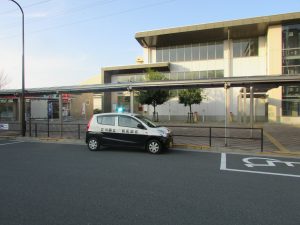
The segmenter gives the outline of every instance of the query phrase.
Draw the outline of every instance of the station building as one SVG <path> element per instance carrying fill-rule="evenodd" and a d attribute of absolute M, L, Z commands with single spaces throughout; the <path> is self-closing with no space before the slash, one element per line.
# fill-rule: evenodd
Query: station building
<path fill-rule="evenodd" d="M 300 74 L 300 12 L 220 22 L 139 32 L 134 36 L 143 49 L 143 57 L 138 58 L 135 65 L 116 66 L 102 68 L 102 83 L 144 82 L 146 72 L 148 68 L 164 73 L 169 80 L 186 80 L 215 79 L 227 77 L 234 77 Z M 300 124 L 300 86 L 283 86 L 272 88 L 254 87 L 254 121 L 265 121 L 285 123 Z M 193 111 L 198 113 L 202 121 L 219 121 L 224 120 L 225 111 L 224 94 L 224 88 L 216 88 L 214 89 L 205 89 L 206 99 L 199 105 L 193 105 Z M 241 121 L 249 116 L 249 90 L 241 88 L 230 88 L 229 108 L 234 120 Z M 186 119 L 188 109 L 178 102 L 176 97 L 157 107 L 160 119 Z M 103 112 L 115 111 L 120 105 L 128 109 L 130 98 L 128 92 L 116 92 L 112 93 L 104 93 Z M 134 106 L 136 112 L 151 116 L 153 111 L 152 106 L 141 106 L 135 101 Z"/>

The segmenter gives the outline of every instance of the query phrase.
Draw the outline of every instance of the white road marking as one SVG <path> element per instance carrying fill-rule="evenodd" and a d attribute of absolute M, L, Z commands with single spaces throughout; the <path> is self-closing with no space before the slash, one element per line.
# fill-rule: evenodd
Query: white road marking
<path fill-rule="evenodd" d="M 222 153 L 221 155 L 221 159 L 220 170 L 231 171 L 236 172 L 240 172 L 251 173 L 258 174 L 275 175 L 280 176 L 295 177 L 300 178 L 300 175 L 287 174 L 279 173 L 264 172 L 260 171 L 245 170 L 233 169 L 227 168 L 226 163 L 226 153 Z"/>
<path fill-rule="evenodd" d="M 23 143 L 23 141 L 20 141 L 16 142 L 12 142 L 8 143 L 0 144 L 0 146 L 14 144 Z"/>
<path fill-rule="evenodd" d="M 226 153 L 222 153 L 221 156 L 221 161 L 220 170 L 226 170 Z"/>
<path fill-rule="evenodd" d="M 243 161 L 244 162 L 246 163 L 245 166 L 250 167 L 275 167 L 277 162 L 277 164 L 279 163 L 285 165 L 289 167 L 295 167 L 294 163 L 295 164 L 300 164 L 300 162 L 295 162 L 283 161 L 276 159 L 268 158 L 254 157 L 250 157 L 248 158 L 244 158 Z M 265 161 L 265 163 L 259 163 L 261 164 L 250 162 L 253 160 Z"/>

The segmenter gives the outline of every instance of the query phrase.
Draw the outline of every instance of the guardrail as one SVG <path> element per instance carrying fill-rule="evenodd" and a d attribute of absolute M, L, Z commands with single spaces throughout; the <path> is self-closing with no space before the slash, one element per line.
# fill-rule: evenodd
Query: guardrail
<path fill-rule="evenodd" d="M 257 147 L 262 153 L 264 150 L 264 143 L 263 128 L 228 127 L 227 128 L 218 126 L 190 126 L 170 125 L 166 125 L 172 130 L 175 144 L 182 142 L 188 142 L 188 144 L 205 145 L 212 147 L 218 146 L 229 147 L 235 146 L 243 149 Z M 81 139 L 85 138 L 86 128 L 86 123 L 78 123 L 70 122 L 60 123 L 57 121 L 44 120 L 44 121 L 29 120 L 26 124 L 26 134 L 31 137 L 41 137 L 64 138 L 74 138 Z M 9 126 L 8 132 L 21 132 L 20 123 L 16 122 L 6 122 Z M 1 130 L 0 133 L 5 134 L 5 130 Z M 227 132 L 225 137 L 225 128 Z"/>
<path fill-rule="evenodd" d="M 212 143 L 214 139 L 220 139 L 218 140 L 224 139 L 224 145 L 227 144 L 227 148 L 230 144 L 230 140 L 248 140 L 255 141 L 259 142 L 259 147 L 261 152 L 265 151 L 264 150 L 264 137 L 263 128 L 257 128 L 235 127 L 227 127 L 227 128 L 219 126 L 186 126 L 172 125 L 168 125 L 167 127 L 176 129 L 173 135 L 175 137 L 184 137 L 191 138 L 189 137 L 198 138 L 204 138 L 204 142 L 210 147 L 214 146 Z M 189 130 L 198 129 L 198 132 L 189 132 L 184 130 L 188 128 Z M 182 134 L 180 134 L 179 129 L 183 129 Z M 201 130 L 205 130 L 204 132 L 200 132 Z M 227 132 L 224 132 L 226 128 Z M 196 136 L 195 133 L 199 133 Z M 227 134 L 225 137 L 225 133 Z M 221 143 L 221 141 L 218 142 Z M 205 141 L 206 138 L 206 143 Z"/>

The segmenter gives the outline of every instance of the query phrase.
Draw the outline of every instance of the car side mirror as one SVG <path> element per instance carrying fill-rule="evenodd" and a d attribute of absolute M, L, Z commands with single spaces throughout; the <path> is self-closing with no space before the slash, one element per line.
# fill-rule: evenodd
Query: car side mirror
<path fill-rule="evenodd" d="M 146 129 L 140 122 L 138 125 L 137 123 L 137 128 L 142 129 Z"/>

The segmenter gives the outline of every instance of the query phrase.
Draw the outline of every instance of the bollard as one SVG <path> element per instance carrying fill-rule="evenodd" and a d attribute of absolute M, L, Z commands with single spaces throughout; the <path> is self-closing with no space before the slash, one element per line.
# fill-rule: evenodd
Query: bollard
<path fill-rule="evenodd" d="M 80 139 L 80 124 L 78 124 L 78 139 Z"/>
<path fill-rule="evenodd" d="M 35 137 L 37 137 L 37 123 L 35 123 Z"/>

